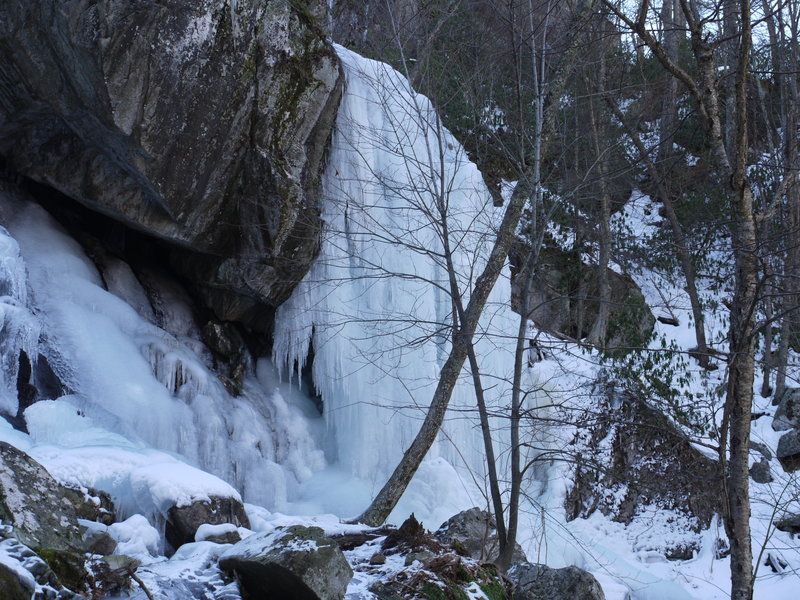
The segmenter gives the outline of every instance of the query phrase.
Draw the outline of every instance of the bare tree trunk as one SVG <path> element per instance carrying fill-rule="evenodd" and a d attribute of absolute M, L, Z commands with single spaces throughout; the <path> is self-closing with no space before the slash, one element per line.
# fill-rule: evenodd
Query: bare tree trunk
<path fill-rule="evenodd" d="M 753 595 L 753 561 L 750 526 L 749 469 L 749 449 L 755 363 L 754 357 L 755 313 L 757 297 L 757 244 L 752 191 L 746 180 L 747 172 L 748 132 L 747 87 L 752 39 L 749 0 L 740 0 L 741 22 L 735 97 L 736 137 L 733 146 L 735 150 L 731 182 L 732 191 L 735 196 L 735 229 L 733 238 L 736 269 L 736 285 L 731 311 L 729 376 L 726 403 L 730 419 L 729 460 L 727 476 L 728 509 L 725 518 L 726 529 L 731 545 L 731 600 L 751 600 Z"/>
<path fill-rule="evenodd" d="M 610 315 L 611 291 L 609 275 L 611 236 L 610 226 L 611 212 L 611 200 L 608 188 L 608 164 L 606 152 L 601 149 L 600 141 L 601 137 L 600 127 L 595 108 L 594 97 L 589 98 L 589 113 L 599 177 L 600 213 L 598 269 L 597 277 L 598 285 L 598 310 L 596 318 L 587 337 L 587 341 L 603 351 L 606 347 L 607 339 L 607 328 Z M 606 62 L 604 53 L 601 49 L 600 64 L 597 86 L 601 94 L 605 92 L 605 78 Z M 591 85 L 588 77 L 586 77 L 587 86 Z M 604 140 L 608 136 L 602 135 Z M 603 134 L 606 129 L 603 125 Z"/>
<path fill-rule="evenodd" d="M 419 432 L 384 486 L 367 509 L 356 520 L 374 526 L 384 522 L 396 505 L 435 439 L 441 427 L 454 388 L 467 357 L 478 322 L 490 293 L 503 267 L 524 207 L 539 182 L 533 180 L 533 167 L 529 165 L 514 189 L 505 211 L 496 239 L 483 271 L 477 279 L 468 304 L 464 312 L 464 317 L 454 338 L 450 353 L 440 373 L 440 378 L 428 411 Z M 552 131 L 561 96 L 577 52 L 582 23 L 594 5 L 594 0 L 584 0 L 578 8 L 571 29 L 571 38 L 554 75 L 547 97 L 545 117 L 543 124 L 543 148 Z"/>
<path fill-rule="evenodd" d="M 747 85 L 752 37 L 749 0 L 741 0 L 738 7 L 740 20 L 734 97 L 727 100 L 734 106 L 735 133 L 731 144 L 726 144 L 721 115 L 719 92 L 716 86 L 716 67 L 714 47 L 707 36 L 693 0 L 679 0 L 691 34 L 692 49 L 697 63 L 697 81 L 668 57 L 664 49 L 646 28 L 647 1 L 642 3 L 639 16 L 635 21 L 626 15 L 610 1 L 606 0 L 605 5 L 624 22 L 648 45 L 662 65 L 685 84 L 694 98 L 704 121 L 713 160 L 721 182 L 727 177 L 734 221 L 732 237 L 736 276 L 734 294 L 730 311 L 728 380 L 720 442 L 719 456 L 725 472 L 726 506 L 724 522 L 731 545 L 731 600 L 751 600 L 753 592 L 753 573 L 751 539 L 748 459 L 755 363 L 754 358 L 755 313 L 757 297 L 757 244 L 752 190 L 746 178 L 748 143 Z"/>
<path fill-rule="evenodd" d="M 797 104 L 798 90 L 796 74 L 800 68 L 800 60 L 796 41 L 800 31 L 800 9 L 796 2 L 790 2 L 785 5 L 788 12 L 788 24 L 782 16 L 784 11 L 777 12 L 778 26 L 769 27 L 771 40 L 780 36 L 780 43 L 774 44 L 773 53 L 776 70 L 780 74 L 781 112 L 781 126 L 783 137 L 783 151 L 784 173 L 798 167 L 798 109 Z M 793 324 L 798 306 L 798 290 L 797 279 L 800 274 L 800 258 L 798 248 L 798 239 L 800 235 L 800 190 L 796 183 L 787 189 L 788 213 L 787 217 L 789 233 L 786 242 L 786 258 L 784 266 L 781 302 L 782 317 L 780 339 L 776 362 L 776 379 L 773 402 L 777 403 L 785 391 L 789 356 L 790 339 L 793 334 Z M 790 49 L 788 55 L 784 55 L 787 45 Z M 788 28 L 788 40 L 785 33 Z"/>

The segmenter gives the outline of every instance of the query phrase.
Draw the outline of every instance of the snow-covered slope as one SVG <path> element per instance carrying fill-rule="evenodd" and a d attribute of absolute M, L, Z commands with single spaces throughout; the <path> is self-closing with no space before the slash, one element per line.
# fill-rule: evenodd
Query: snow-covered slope
<path fill-rule="evenodd" d="M 493 207 L 479 174 L 456 141 L 440 125 L 427 99 L 413 93 L 404 78 L 386 66 L 338 48 L 348 78 L 324 178 L 326 231 L 318 261 L 276 316 L 273 355 L 252 364 L 238 396 L 232 396 L 220 380 L 186 298 L 165 288 L 156 289 L 162 304 L 155 308 L 152 287 L 143 286 L 130 266 L 118 259 L 99 266 L 41 207 L 11 191 L 0 191 L 0 327 L 0 412 L 15 417 L 20 352 L 33 359 L 41 353 L 64 389 L 24 410 L 27 435 L 0 420 L 0 437 L 30 453 L 64 483 L 110 491 L 124 519 L 141 512 L 157 525 L 167 507 L 214 495 L 238 497 L 268 510 L 249 507 L 254 529 L 267 528 L 271 512 L 357 514 L 381 486 L 415 435 L 447 353 L 452 306 L 443 249 L 443 214 L 446 218 L 458 285 L 466 298 L 484 262 L 501 209 Z M 655 553 L 636 548 L 636 532 L 597 514 L 565 524 L 563 507 L 569 464 L 541 460 L 530 468 L 520 536 L 530 559 L 558 566 L 575 563 L 596 573 L 610 599 L 724 598 L 727 564 L 712 557 L 718 531 L 703 533 L 700 555 L 684 563 L 667 562 Z M 430 528 L 459 510 L 486 504 L 483 450 L 467 371 L 456 389 L 444 430 L 392 517 L 397 522 L 413 511 Z M 517 319 L 508 306 L 510 287 L 506 274 L 495 288 L 478 334 L 477 351 L 490 405 L 499 416 L 507 406 Z M 549 404 L 590 400 L 596 357 L 571 353 L 551 340 L 549 357 L 526 372 L 529 406 L 546 418 Z M 532 454 L 562 448 L 571 438 L 572 428 L 541 421 L 525 433 Z M 776 598 L 787 597 L 793 581 L 777 575 L 759 584 Z M 501 471 L 507 447 L 502 418 L 495 419 Z M 310 359 L 315 390 L 302 390 L 300 372 Z M 324 413 L 318 417 L 308 392 L 319 393 Z"/>

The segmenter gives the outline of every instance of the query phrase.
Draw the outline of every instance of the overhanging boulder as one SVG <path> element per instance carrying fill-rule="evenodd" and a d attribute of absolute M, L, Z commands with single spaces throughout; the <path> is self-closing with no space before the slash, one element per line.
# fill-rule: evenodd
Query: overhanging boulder
<path fill-rule="evenodd" d="M 248 321 L 260 305 L 277 305 L 288 296 L 318 251 L 320 180 L 323 153 L 332 128 L 341 91 L 341 79 L 337 56 L 309 12 L 290 0 L 260 0 L 175 2 L 112 0 L 80 2 L 9 0 L 0 7 L 0 158 L 14 171 L 59 191 L 94 211 L 167 242 L 168 260 L 181 275 L 192 282 L 221 319 Z"/>

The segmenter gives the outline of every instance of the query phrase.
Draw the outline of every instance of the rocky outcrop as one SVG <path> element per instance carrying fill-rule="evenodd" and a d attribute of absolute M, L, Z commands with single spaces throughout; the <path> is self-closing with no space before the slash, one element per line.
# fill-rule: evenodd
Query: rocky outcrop
<path fill-rule="evenodd" d="M 202 524 L 214 525 L 227 524 L 249 528 L 250 523 L 241 502 L 233 498 L 210 497 L 210 501 L 196 501 L 185 506 L 173 506 L 168 510 L 165 531 L 165 538 L 175 549 L 186 543 L 194 542 L 198 530 Z"/>
<path fill-rule="evenodd" d="M 572 254 L 558 248 L 548 247 L 542 249 L 535 269 L 528 299 L 530 310 L 530 320 L 545 331 L 558 336 L 565 336 L 572 339 L 583 339 L 590 331 L 599 311 L 598 266 L 580 263 Z M 606 349 L 621 352 L 646 346 L 654 327 L 655 319 L 647 304 L 641 291 L 630 277 L 608 270 L 611 289 L 611 305 L 606 340 Z M 512 267 L 512 307 L 518 314 L 521 309 L 524 289 L 523 278 L 517 275 L 529 249 L 522 241 L 517 240 L 509 254 Z"/>
<path fill-rule="evenodd" d="M 567 519 L 586 517 L 598 510 L 614 520 L 627 524 L 638 518 L 649 520 L 653 510 L 683 522 L 681 527 L 698 532 L 708 527 L 714 515 L 721 513 L 721 502 L 724 497 L 719 463 L 704 455 L 695 448 L 688 437 L 664 415 L 631 392 L 609 389 L 605 400 L 592 407 L 578 421 L 578 431 L 569 453 L 574 463 L 571 487 L 566 498 Z M 665 522 L 663 531 L 656 532 L 659 524 L 651 522 L 649 528 L 653 533 L 652 541 L 660 546 L 649 547 L 643 537 L 641 549 L 661 551 L 669 558 L 691 558 L 693 550 L 699 549 L 699 538 L 688 546 L 685 530 L 672 542 L 675 526 Z"/>
<path fill-rule="evenodd" d="M 795 429 L 781 436 L 778 445 L 776 455 L 786 473 L 800 470 L 800 430 Z"/>
<path fill-rule="evenodd" d="M 374 583 L 369 590 L 378 600 L 396 600 L 416 598 L 442 599 L 487 598 L 494 600 L 506 600 L 511 598 L 509 583 L 501 577 L 494 565 L 469 559 L 450 551 L 446 553 L 433 556 L 421 568 L 417 565 L 400 570 L 389 577 Z"/>
<path fill-rule="evenodd" d="M 107 525 L 110 525 L 116 521 L 115 508 L 113 502 L 109 494 L 103 491 L 91 488 L 84 490 L 64 487 L 63 492 L 64 497 L 71 504 L 78 518 L 94 521 Z"/>
<path fill-rule="evenodd" d="M 781 396 L 778 400 L 778 407 L 774 415 L 772 425 L 773 430 L 778 431 L 784 431 L 800 427 L 800 389 L 794 388 L 786 388 Z"/>
<path fill-rule="evenodd" d="M 86 578 L 82 554 L 82 537 L 72 505 L 63 496 L 63 489 L 41 465 L 24 453 L 4 442 L 0 442 L 0 521 L 11 526 L 13 536 L 44 559 L 65 586 L 76 590 Z"/>
<path fill-rule="evenodd" d="M 114 0 L 76 2 L 11 0 L 0 7 L 0 158 L 10 168 L 134 229 L 166 241 L 168 262 L 196 288 L 221 319 L 249 321 L 261 306 L 279 304 L 304 274 L 319 247 L 319 183 L 323 154 L 334 120 L 342 85 L 337 57 L 316 25 L 313 13 L 288 0 L 243 0 L 227 3 L 205 0 L 190 3 Z"/>
<path fill-rule="evenodd" d="M 353 575 L 352 570 L 336 542 L 326 537 L 320 528 L 296 525 L 271 532 L 253 535 L 236 544 L 222 555 L 219 562 L 221 569 L 235 574 L 246 597 L 256 600 L 275 600 L 289 598 L 300 600 L 341 600 Z"/>
<path fill-rule="evenodd" d="M 553 569 L 541 564 L 522 563 L 513 567 L 507 575 L 514 585 L 513 600 L 606 600 L 600 585 L 593 575 L 583 570 L 573 566 L 560 569 Z"/>
<path fill-rule="evenodd" d="M 473 558 L 488 562 L 495 559 L 499 551 L 498 539 L 495 518 L 488 512 L 475 507 L 455 515 L 442 524 L 434 534 L 441 543 L 451 546 Z M 528 561 L 520 545 L 516 544 L 515 550 L 512 558 L 512 564 Z"/>

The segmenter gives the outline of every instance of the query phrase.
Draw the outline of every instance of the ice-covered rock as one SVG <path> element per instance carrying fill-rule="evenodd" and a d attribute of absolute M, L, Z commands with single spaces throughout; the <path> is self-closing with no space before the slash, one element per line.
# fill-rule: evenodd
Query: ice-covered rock
<path fill-rule="evenodd" d="M 290 527 L 251 536 L 234 545 L 221 556 L 219 563 L 223 570 L 235 573 L 245 594 L 263 600 L 276 600 L 288 598 L 299 600 L 342 600 L 353 575 L 353 571 L 336 543 L 325 535 L 321 528 L 295 525 Z"/>
<path fill-rule="evenodd" d="M 143 515 L 135 514 L 124 521 L 115 523 L 108 527 L 108 533 L 117 543 L 116 553 L 122 555 L 128 555 L 137 559 L 146 559 L 157 554 L 161 546 L 161 537 L 158 531 L 148 521 Z"/>
<path fill-rule="evenodd" d="M 4 415 L 12 420 L 17 419 L 20 408 L 20 387 L 25 388 L 24 392 L 23 405 L 35 400 L 36 393 L 30 393 L 31 361 L 37 361 L 41 324 L 27 307 L 27 274 L 18 244 L 5 228 L 0 225 L 0 416 Z M 26 369 L 27 373 L 21 373 Z"/>
<path fill-rule="evenodd" d="M 514 585 L 513 600 L 605 600 L 605 596 L 600 585 L 593 575 L 575 566 L 571 566 L 559 569 L 554 569 L 540 564 L 522 563 L 514 566 L 507 575 Z"/>

